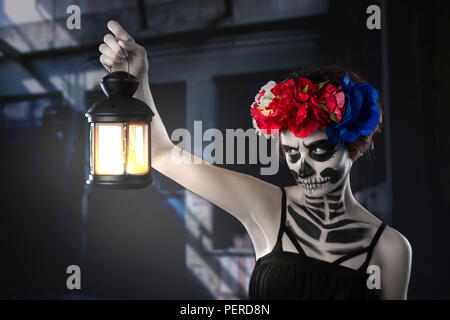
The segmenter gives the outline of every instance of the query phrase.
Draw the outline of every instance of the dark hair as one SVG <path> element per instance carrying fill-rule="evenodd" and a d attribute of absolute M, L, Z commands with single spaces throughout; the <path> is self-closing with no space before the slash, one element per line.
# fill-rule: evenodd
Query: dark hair
<path fill-rule="evenodd" d="M 350 69 L 335 65 L 330 66 L 325 66 L 299 69 L 288 74 L 283 81 L 286 81 L 290 79 L 296 79 L 301 77 L 309 79 L 313 83 L 318 83 L 328 81 L 336 87 L 340 85 L 340 79 L 346 72 L 354 83 L 363 82 L 367 82 L 357 73 Z M 374 134 L 381 131 L 382 115 L 382 110 L 379 102 L 377 102 L 381 112 L 379 122 L 377 127 L 370 135 L 364 136 L 360 136 L 357 141 L 350 143 L 346 143 L 344 144 L 348 151 L 350 158 L 354 161 L 366 153 L 374 148 L 373 137 Z M 282 162 L 285 162 L 285 156 L 280 143 L 280 158 Z"/>

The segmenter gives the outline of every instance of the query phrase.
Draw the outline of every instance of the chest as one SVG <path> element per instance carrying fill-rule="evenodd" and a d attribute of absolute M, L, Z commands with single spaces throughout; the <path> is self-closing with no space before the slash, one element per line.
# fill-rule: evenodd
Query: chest
<path fill-rule="evenodd" d="M 332 210 L 327 210 L 326 202 L 320 211 L 314 209 L 319 208 L 310 205 L 297 203 L 288 201 L 286 208 L 284 226 L 284 231 L 282 237 L 282 247 L 283 251 L 297 252 L 324 261 L 331 262 L 359 251 L 368 246 L 375 231 L 372 225 L 366 222 L 349 218 L 349 215 L 344 212 L 338 215 L 331 215 Z M 365 254 L 357 255 L 346 261 L 345 265 L 356 268 L 365 260 Z"/>

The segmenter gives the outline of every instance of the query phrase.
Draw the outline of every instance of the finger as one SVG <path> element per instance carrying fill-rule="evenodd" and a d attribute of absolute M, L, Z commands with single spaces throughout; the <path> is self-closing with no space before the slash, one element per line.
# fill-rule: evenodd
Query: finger
<path fill-rule="evenodd" d="M 137 43 L 133 41 L 128 41 L 118 40 L 118 43 L 124 50 L 129 51 L 133 51 L 137 49 Z"/>
<path fill-rule="evenodd" d="M 116 38 L 111 34 L 106 34 L 103 39 L 106 45 L 117 55 L 123 58 L 125 58 L 125 57 L 119 44 L 118 43 Z"/>
<path fill-rule="evenodd" d="M 128 41 L 133 40 L 133 39 L 117 21 L 111 20 L 107 23 L 107 25 L 108 29 L 114 34 L 117 39 L 122 40 Z"/>
<path fill-rule="evenodd" d="M 124 48 L 125 51 L 128 56 L 128 53 L 137 53 L 141 55 L 146 56 L 147 54 L 146 49 L 142 46 L 135 42 L 125 41 L 119 40 L 118 42 L 121 47 Z"/>
<path fill-rule="evenodd" d="M 109 48 L 109 46 L 104 43 L 102 43 L 99 47 L 99 51 L 104 55 L 108 56 L 113 59 L 116 63 L 122 63 L 126 61 L 126 59 L 118 55 Z"/>
<path fill-rule="evenodd" d="M 121 66 L 122 65 L 116 62 L 110 57 L 102 54 L 100 57 L 100 61 L 105 67 L 105 65 L 108 66 L 107 70 L 108 69 L 109 71 L 109 66 L 118 68 L 117 67 Z"/>
<path fill-rule="evenodd" d="M 111 72 L 111 67 L 107 65 L 102 63 L 102 64 L 107 71 L 110 72 Z"/>

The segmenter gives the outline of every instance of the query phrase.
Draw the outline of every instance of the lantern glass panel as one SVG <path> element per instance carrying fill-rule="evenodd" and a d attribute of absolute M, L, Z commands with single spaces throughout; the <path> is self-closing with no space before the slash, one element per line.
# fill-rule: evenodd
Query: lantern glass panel
<path fill-rule="evenodd" d="M 149 162 L 148 139 L 148 135 L 149 127 L 147 123 L 143 122 L 134 122 L 128 124 L 127 129 L 127 153 L 126 172 L 129 174 L 145 174 L 149 172 Z"/>
<path fill-rule="evenodd" d="M 94 140 L 95 124 L 91 122 L 90 127 L 89 143 L 90 147 L 90 174 L 94 174 L 94 159 L 95 151 Z"/>
<path fill-rule="evenodd" d="M 94 155 L 94 173 L 101 175 L 120 175 L 124 174 L 125 165 L 124 144 L 124 124 L 120 123 L 94 123 L 93 143 Z"/>

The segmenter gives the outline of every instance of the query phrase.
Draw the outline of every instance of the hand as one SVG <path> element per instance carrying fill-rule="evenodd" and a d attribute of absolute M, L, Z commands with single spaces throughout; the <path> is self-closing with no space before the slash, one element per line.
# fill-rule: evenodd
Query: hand
<path fill-rule="evenodd" d="M 111 66 L 113 71 L 124 71 L 128 72 L 128 66 L 124 51 L 128 57 L 130 68 L 130 73 L 138 78 L 140 82 L 148 78 L 148 65 L 147 54 L 145 48 L 135 42 L 133 38 L 129 35 L 117 21 L 110 20 L 107 24 L 108 29 L 113 33 L 104 35 L 103 43 L 99 46 L 99 50 L 102 54 L 100 57 L 100 61 L 109 72 Z"/>

